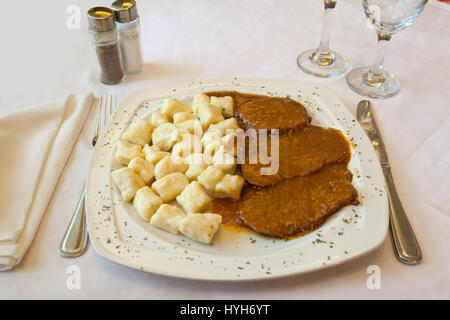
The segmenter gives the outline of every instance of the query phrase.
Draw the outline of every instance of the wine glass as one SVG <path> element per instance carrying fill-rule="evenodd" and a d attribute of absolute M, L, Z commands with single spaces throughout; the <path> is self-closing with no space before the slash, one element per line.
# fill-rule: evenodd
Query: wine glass
<path fill-rule="evenodd" d="M 363 7 L 366 15 L 376 29 L 378 37 L 378 41 L 376 57 L 371 67 L 364 67 L 355 69 L 347 74 L 347 83 L 351 89 L 359 94 L 373 98 L 387 98 L 396 94 L 400 88 L 400 83 L 397 77 L 391 73 L 383 69 L 383 63 L 387 45 L 393 34 L 411 25 L 422 11 L 428 0 L 362 0 Z"/>
<path fill-rule="evenodd" d="M 306 51 L 300 54 L 297 60 L 297 63 L 300 69 L 307 73 L 318 77 L 327 78 L 335 77 L 343 73 L 347 70 L 349 65 L 347 60 L 342 56 L 330 50 L 329 43 L 330 23 L 338 0 L 324 0 L 325 12 L 322 33 L 322 37 L 318 48 Z"/>

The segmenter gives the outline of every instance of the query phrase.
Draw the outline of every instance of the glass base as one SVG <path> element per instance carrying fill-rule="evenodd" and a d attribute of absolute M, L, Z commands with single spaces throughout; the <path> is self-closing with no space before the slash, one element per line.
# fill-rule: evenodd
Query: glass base
<path fill-rule="evenodd" d="M 317 63 L 313 60 L 313 54 L 318 50 L 314 49 L 304 52 L 300 54 L 297 60 L 297 63 L 300 69 L 309 74 L 315 76 L 323 78 L 331 78 L 339 76 L 347 70 L 349 66 L 347 59 L 340 55 L 333 52 L 334 62 L 329 65 L 321 65 Z"/>
<path fill-rule="evenodd" d="M 125 75 L 124 73 L 123 77 L 115 81 L 104 81 L 101 77 L 99 80 L 102 84 L 107 85 L 115 85 L 120 83 L 125 79 Z"/>
<path fill-rule="evenodd" d="M 388 98 L 393 96 L 399 91 L 400 87 L 400 83 L 397 77 L 391 73 L 383 70 L 382 75 L 382 81 L 375 81 L 371 83 L 367 81 L 367 74 L 370 68 L 368 67 L 364 67 L 355 69 L 348 73 L 346 78 L 348 86 L 354 91 L 359 94 L 367 97 L 381 99 Z"/>
<path fill-rule="evenodd" d="M 126 75 L 136 75 L 141 73 L 145 70 L 145 66 L 142 67 L 142 68 L 136 71 L 126 71 Z"/>

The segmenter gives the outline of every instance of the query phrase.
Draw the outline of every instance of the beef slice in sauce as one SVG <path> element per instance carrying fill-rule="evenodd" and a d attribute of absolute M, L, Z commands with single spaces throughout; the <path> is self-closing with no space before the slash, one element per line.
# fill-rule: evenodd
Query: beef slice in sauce
<path fill-rule="evenodd" d="M 245 179 L 252 184 L 261 187 L 271 186 L 276 184 L 285 179 L 290 179 L 299 176 L 306 176 L 320 169 L 324 166 L 331 163 L 338 163 L 347 164 L 351 155 L 349 143 L 339 130 L 324 128 L 315 126 L 311 126 L 300 131 L 293 131 L 279 135 L 279 167 L 277 173 L 270 175 L 261 175 L 261 168 L 271 166 L 271 164 L 265 165 L 260 163 L 250 164 L 247 158 L 246 164 L 242 164 L 242 172 Z M 271 139 L 268 139 L 268 150 L 271 151 Z"/>
<path fill-rule="evenodd" d="M 293 129 L 301 129 L 309 125 L 311 118 L 302 104 L 289 98 L 270 97 L 266 96 L 252 94 L 248 94 L 230 91 L 219 91 L 217 92 L 208 92 L 207 95 L 212 96 L 232 96 L 234 103 L 234 115 L 240 124 L 241 128 L 245 130 L 249 129 L 253 129 L 257 130 L 262 129 L 278 129 L 282 132 Z"/>
<path fill-rule="evenodd" d="M 293 129 L 295 130 L 304 128 L 308 126 L 311 120 L 311 119 L 303 105 L 289 98 L 266 97 L 248 101 L 238 106 L 235 115 L 245 130 L 252 129 L 258 130 L 263 129 L 271 130 L 272 129 L 277 129 L 282 132 Z"/>
<path fill-rule="evenodd" d="M 311 175 L 282 181 L 274 186 L 265 188 L 251 187 L 244 188 L 241 198 L 238 203 L 238 214 L 241 221 L 250 228 L 259 233 L 281 238 L 291 236 L 301 232 L 315 229 L 323 223 L 329 216 L 345 206 L 358 203 L 356 191 L 351 183 L 351 174 L 344 164 L 333 164 L 325 167 Z"/>

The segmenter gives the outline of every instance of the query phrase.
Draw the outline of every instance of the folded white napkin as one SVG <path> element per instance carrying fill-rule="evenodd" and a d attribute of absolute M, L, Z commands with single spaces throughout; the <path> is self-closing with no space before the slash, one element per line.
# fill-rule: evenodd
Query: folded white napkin
<path fill-rule="evenodd" d="M 64 98 L 9 114 L 0 116 L 0 271 L 10 269 L 19 263 L 33 240 L 38 227 L 47 207 L 63 169 L 85 121 L 94 98 L 93 93 L 77 96 L 70 95 Z"/>

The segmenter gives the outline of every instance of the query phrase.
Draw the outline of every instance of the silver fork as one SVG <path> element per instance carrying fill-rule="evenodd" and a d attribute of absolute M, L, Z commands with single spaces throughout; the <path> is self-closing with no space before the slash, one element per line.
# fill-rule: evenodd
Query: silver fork
<path fill-rule="evenodd" d="M 84 185 L 78 204 L 69 224 L 59 246 L 58 251 L 61 256 L 66 257 L 77 257 L 81 255 L 86 251 L 88 238 L 85 208 L 85 194 L 86 188 Z M 97 113 L 94 135 L 92 141 L 92 145 L 95 146 L 99 137 L 101 131 L 105 126 L 109 117 L 117 106 L 116 96 L 110 95 L 108 100 L 108 96 L 100 96 Z"/>

